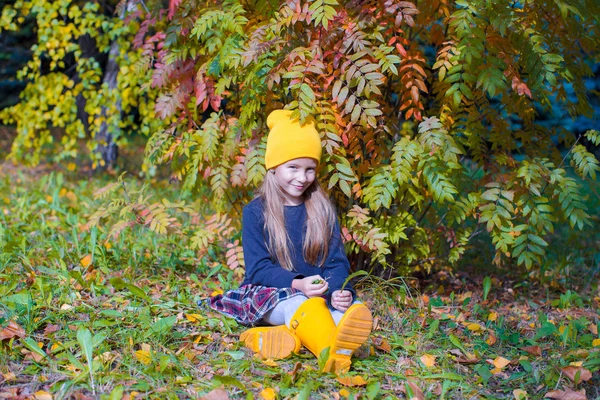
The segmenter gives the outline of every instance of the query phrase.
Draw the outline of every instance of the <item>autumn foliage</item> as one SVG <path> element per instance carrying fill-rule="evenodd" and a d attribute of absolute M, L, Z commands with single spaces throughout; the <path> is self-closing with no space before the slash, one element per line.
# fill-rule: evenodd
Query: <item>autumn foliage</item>
<path fill-rule="evenodd" d="M 473 237 L 487 230 L 496 249 L 496 263 L 511 258 L 529 268 L 542 262 L 547 244 L 545 237 L 561 219 L 580 229 L 591 223 L 582 200 L 581 179 L 595 179 L 600 164 L 584 144 L 600 146 L 600 133 L 590 130 L 583 135 L 542 124 L 539 117 L 558 105 L 573 117 L 593 115 L 583 80 L 592 74 L 589 65 L 599 55 L 598 3 L 593 1 L 565 2 L 451 0 L 397 1 L 207 1 L 185 0 L 155 1 L 124 0 L 119 4 L 135 34 L 128 54 L 136 54 L 136 67 L 146 79 L 140 87 L 152 94 L 155 113 L 163 122 L 161 129 L 153 129 L 146 148 L 147 165 L 170 164 L 173 179 L 180 181 L 182 190 L 194 192 L 220 214 L 195 231 L 180 232 L 174 214 L 189 211 L 182 205 L 159 203 L 113 202 L 94 216 L 96 223 L 126 204 L 131 213 L 122 213 L 115 227 L 137 220 L 158 231 L 178 231 L 199 251 L 217 243 L 230 243 L 239 225 L 239 212 L 264 174 L 266 117 L 271 110 L 288 105 L 301 120 L 316 119 L 325 148 L 321 180 L 338 206 L 344 235 L 354 262 L 360 269 L 379 264 L 403 271 L 459 260 Z M 237 263 L 236 251 L 229 251 L 229 261 Z M 134 74 L 133 68 L 121 73 Z"/>

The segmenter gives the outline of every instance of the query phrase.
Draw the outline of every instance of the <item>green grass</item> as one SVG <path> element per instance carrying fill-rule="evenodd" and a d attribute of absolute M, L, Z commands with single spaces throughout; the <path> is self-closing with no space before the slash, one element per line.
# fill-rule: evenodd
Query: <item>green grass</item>
<path fill-rule="evenodd" d="M 8 333 L 9 322 L 23 328 L 24 335 L 5 339 L 0 344 L 0 399 L 6 393 L 25 396 L 47 392 L 57 399 L 88 396 L 106 399 L 137 398 L 199 398 L 221 387 L 232 398 L 260 398 L 262 390 L 273 388 L 280 398 L 318 399 L 331 398 L 393 399 L 406 397 L 445 398 L 512 399 L 519 388 L 537 400 L 552 390 L 585 389 L 588 399 L 600 398 L 599 287 L 590 277 L 599 277 L 598 228 L 579 234 L 561 226 L 557 232 L 542 272 L 484 268 L 485 257 L 470 256 L 461 273 L 443 271 L 420 293 L 415 279 L 385 281 L 371 276 L 360 283 L 361 296 L 375 314 L 375 328 L 369 343 L 358 351 L 350 374 L 364 378 L 365 386 L 343 386 L 334 376 L 318 373 L 316 358 L 306 352 L 283 361 L 264 361 L 256 358 L 237 342 L 243 326 L 195 304 L 215 291 L 238 286 L 239 278 L 209 254 L 201 256 L 182 246 L 177 236 L 157 235 L 140 226 L 124 230 L 118 238 L 107 240 L 104 227 L 86 229 L 87 220 L 100 204 L 91 194 L 115 178 L 66 177 L 56 171 L 17 169 L 5 164 L 0 170 L 0 332 Z M 147 188 L 147 194 L 175 199 L 173 187 L 157 183 Z M 483 301 L 483 278 L 491 275 L 488 299 Z M 568 365 L 580 370 L 578 383 L 570 381 Z M 583 383 L 585 371 L 591 371 L 592 379 Z M 502 367 L 494 371 L 493 361 Z"/>

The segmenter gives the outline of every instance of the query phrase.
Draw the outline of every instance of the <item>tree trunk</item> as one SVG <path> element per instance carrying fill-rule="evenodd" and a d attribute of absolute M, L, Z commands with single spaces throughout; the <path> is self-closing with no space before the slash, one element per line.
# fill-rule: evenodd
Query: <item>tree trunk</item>
<path fill-rule="evenodd" d="M 109 167 L 114 167 L 118 156 L 118 149 L 114 139 L 113 132 L 109 131 L 109 127 L 104 121 L 100 127 L 98 132 L 95 138 L 97 143 L 96 152 L 100 154 L 104 164 L 100 166 L 102 170 Z M 117 86 L 117 78 L 119 67 L 116 61 L 119 53 L 119 46 L 116 39 L 111 45 L 104 75 L 103 84 L 107 84 L 108 90 L 116 90 Z M 118 100 L 116 107 L 118 113 L 121 113 L 121 102 Z M 108 110 L 106 107 L 102 107 L 102 115 L 106 118 Z"/>

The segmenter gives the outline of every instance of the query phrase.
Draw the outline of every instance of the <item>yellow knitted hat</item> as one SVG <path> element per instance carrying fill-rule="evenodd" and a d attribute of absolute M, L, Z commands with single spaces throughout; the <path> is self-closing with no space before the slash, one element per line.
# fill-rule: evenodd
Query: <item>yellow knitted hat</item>
<path fill-rule="evenodd" d="M 322 151 L 320 137 L 313 122 L 302 125 L 296 120 L 291 119 L 291 110 L 275 110 L 267 117 L 267 125 L 270 130 L 267 140 L 267 145 L 265 159 L 266 168 L 270 169 L 291 160 L 304 157 L 313 158 L 319 163 Z"/>

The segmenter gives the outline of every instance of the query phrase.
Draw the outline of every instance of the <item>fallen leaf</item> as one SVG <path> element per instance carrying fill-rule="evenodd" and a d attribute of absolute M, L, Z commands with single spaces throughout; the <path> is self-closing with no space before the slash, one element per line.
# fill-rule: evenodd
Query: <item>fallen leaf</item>
<path fill-rule="evenodd" d="M 489 359 L 485 361 L 491 364 L 496 368 L 500 370 L 504 369 L 506 366 L 510 364 L 510 360 L 500 356 L 498 356 L 493 360 Z"/>
<path fill-rule="evenodd" d="M 3 378 L 5 382 L 13 380 L 16 380 L 16 375 L 14 374 L 15 373 L 10 372 L 2 374 Z"/>
<path fill-rule="evenodd" d="M 485 331 L 485 328 L 481 325 L 477 323 L 468 323 L 466 326 L 469 330 L 475 333 L 477 333 Z"/>
<path fill-rule="evenodd" d="M 73 308 L 71 305 L 64 303 L 66 304 L 64 304 L 59 308 L 62 310 L 69 310 Z"/>
<path fill-rule="evenodd" d="M 600 347 L 600 338 L 598 339 L 594 339 L 592 342 L 592 346 L 596 347 Z"/>
<path fill-rule="evenodd" d="M 16 337 L 21 338 L 25 337 L 26 334 L 24 329 L 19 326 L 18 324 L 13 321 L 10 321 L 7 326 L 0 331 L 0 342 L 1 340 L 10 339 Z"/>
<path fill-rule="evenodd" d="M 562 373 L 566 376 L 573 382 L 577 384 L 583 381 L 588 381 L 593 377 L 590 371 L 580 366 L 568 366 L 561 369 Z"/>
<path fill-rule="evenodd" d="M 211 293 L 210 297 L 213 297 L 218 295 L 222 295 L 224 293 L 223 290 L 220 289 L 216 289 L 218 290 L 215 290 Z"/>
<path fill-rule="evenodd" d="M 498 314 L 495 312 L 490 312 L 490 314 L 488 316 L 488 320 L 493 322 L 497 320 Z"/>
<path fill-rule="evenodd" d="M 225 390 L 221 389 L 215 389 L 208 393 L 204 396 L 199 399 L 201 400 L 229 400 L 229 398 L 228 394 Z"/>
<path fill-rule="evenodd" d="M 523 347 L 522 350 L 534 356 L 539 357 L 542 355 L 542 351 L 540 347 L 541 346 L 526 346 L 528 347 Z"/>
<path fill-rule="evenodd" d="M 428 354 L 426 354 L 421 357 L 420 356 L 420 360 L 426 367 L 430 368 L 434 366 L 435 364 L 436 356 Z"/>
<path fill-rule="evenodd" d="M 87 268 L 92 262 L 92 256 L 91 254 L 87 254 L 80 260 L 80 264 L 85 268 Z"/>
<path fill-rule="evenodd" d="M 44 335 L 49 335 L 47 334 L 55 332 L 61 329 L 59 325 L 55 325 L 49 324 L 45 327 L 44 331 Z"/>
<path fill-rule="evenodd" d="M 550 398 L 560 400 L 587 400 L 586 394 L 584 389 L 579 390 L 581 391 L 576 392 L 568 388 L 567 387 L 564 391 L 556 390 L 549 392 L 544 395 L 545 398 Z"/>
<path fill-rule="evenodd" d="M 354 375 L 356 376 L 339 376 L 336 378 L 338 382 L 345 386 L 364 386 L 368 383 L 363 377 Z"/>
<path fill-rule="evenodd" d="M 374 346 L 379 350 L 381 350 L 387 353 L 391 353 L 391 346 L 387 340 L 381 337 L 373 337 L 372 340 Z"/>
<path fill-rule="evenodd" d="M 481 359 L 471 354 L 468 354 L 465 356 L 458 357 L 457 356 L 456 361 L 462 364 L 477 364 L 480 360 Z"/>
<path fill-rule="evenodd" d="M 457 296 L 457 300 L 461 302 L 462 302 L 468 298 L 472 298 L 473 294 L 472 291 L 467 291 L 469 292 L 466 292 Z"/>
<path fill-rule="evenodd" d="M 260 392 L 260 395 L 262 399 L 267 400 L 273 400 L 277 398 L 277 394 L 273 388 L 266 388 Z"/>
<path fill-rule="evenodd" d="M 524 400 L 528 399 L 528 393 L 525 391 L 521 389 L 516 389 L 513 391 L 513 395 L 515 399 L 516 400 Z"/>
<path fill-rule="evenodd" d="M 198 314 L 185 314 L 186 319 L 191 322 L 197 322 L 203 319 L 202 315 Z"/>
<path fill-rule="evenodd" d="M 35 399 L 36 400 L 52 400 L 52 396 L 50 393 L 43 391 L 38 391 L 34 393 Z"/>
<path fill-rule="evenodd" d="M 279 364 L 272 359 L 268 358 L 267 359 L 263 359 L 261 360 L 263 364 L 264 364 L 271 367 L 277 367 L 278 365 Z"/>
<path fill-rule="evenodd" d="M 350 396 L 350 392 L 346 389 L 344 388 L 339 391 L 339 395 L 345 398 L 349 397 Z"/>
<path fill-rule="evenodd" d="M 598 335 L 598 325 L 594 323 L 592 323 L 589 325 L 589 329 L 592 334 L 597 335 Z"/>
<path fill-rule="evenodd" d="M 490 330 L 488 338 L 486 339 L 486 343 L 490 346 L 494 345 L 497 341 L 497 338 L 494 332 Z"/>
<path fill-rule="evenodd" d="M 149 350 L 142 350 L 144 349 L 135 351 L 135 356 L 138 361 L 145 365 L 149 365 L 151 363 L 152 359 L 151 354 Z"/>
<path fill-rule="evenodd" d="M 424 400 L 425 398 L 423 391 L 420 388 L 415 382 L 409 380 L 407 381 L 406 381 L 405 385 L 400 387 L 400 391 L 405 394 L 407 399 L 410 400 Z M 410 388 L 411 393 L 412 391 L 412 395 L 410 398 L 408 393 Z"/>

